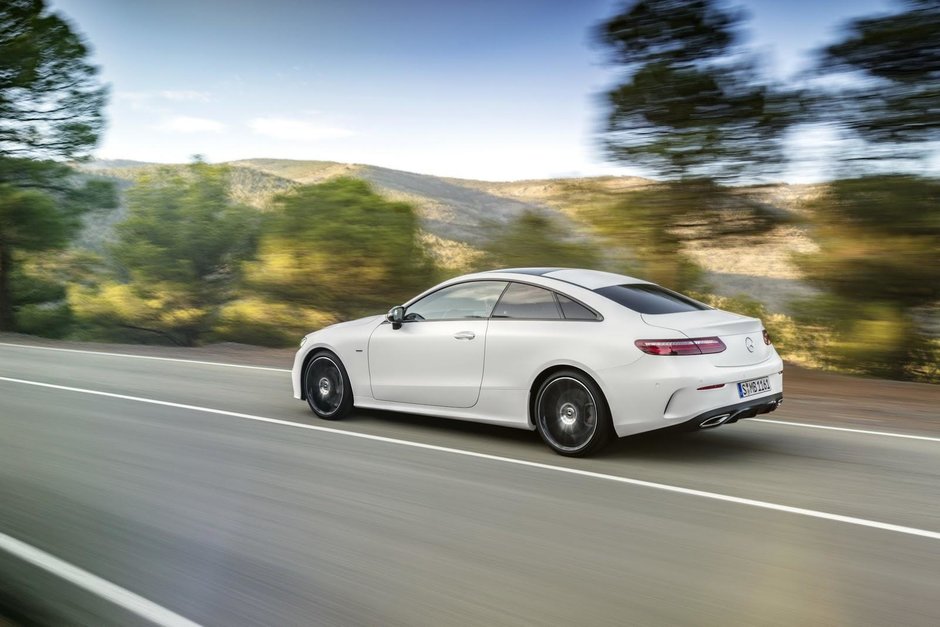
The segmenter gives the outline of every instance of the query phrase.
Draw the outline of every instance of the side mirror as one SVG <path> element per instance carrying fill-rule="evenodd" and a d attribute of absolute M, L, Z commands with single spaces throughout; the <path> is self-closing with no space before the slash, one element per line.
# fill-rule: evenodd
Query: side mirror
<path fill-rule="evenodd" d="M 401 327 L 404 316 L 405 310 L 403 306 L 395 306 L 388 311 L 386 318 L 392 325 L 393 329 L 398 329 Z"/>

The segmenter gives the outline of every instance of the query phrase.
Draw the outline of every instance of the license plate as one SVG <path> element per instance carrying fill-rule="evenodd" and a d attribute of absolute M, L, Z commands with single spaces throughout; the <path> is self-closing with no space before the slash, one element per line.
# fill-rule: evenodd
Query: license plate
<path fill-rule="evenodd" d="M 771 387 L 768 376 L 756 379 L 750 380 L 738 383 L 739 397 L 741 398 L 745 398 L 757 395 L 762 393 L 771 391 Z"/>

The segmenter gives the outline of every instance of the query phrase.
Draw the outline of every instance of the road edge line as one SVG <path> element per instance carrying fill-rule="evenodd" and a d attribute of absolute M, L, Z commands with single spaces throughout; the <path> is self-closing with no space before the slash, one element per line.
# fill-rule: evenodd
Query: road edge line
<path fill-rule="evenodd" d="M 839 427 L 787 421 L 781 420 L 758 418 L 749 418 L 745 422 L 758 422 L 778 425 L 836 431 L 881 436 L 936 442 L 940 442 L 940 437 L 936 437 L 869 430 L 856 429 L 844 427 Z"/>
<path fill-rule="evenodd" d="M 0 549 L 22 560 L 57 576 L 144 619 L 159 625 L 169 627 L 198 627 L 200 625 L 139 595 L 18 539 L 0 532 Z"/>

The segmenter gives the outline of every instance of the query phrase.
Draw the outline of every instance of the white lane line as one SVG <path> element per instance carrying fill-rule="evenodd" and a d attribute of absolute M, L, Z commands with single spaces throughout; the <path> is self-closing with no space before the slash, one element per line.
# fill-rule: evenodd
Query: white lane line
<path fill-rule="evenodd" d="M 0 549 L 74 584 L 129 611 L 138 616 L 158 625 L 170 627 L 198 627 L 199 624 L 189 620 L 151 601 L 113 583 L 19 540 L 0 532 Z"/>
<path fill-rule="evenodd" d="M 867 430 L 829 426 L 769 419 L 752 418 L 744 420 L 747 422 L 759 422 L 778 425 L 818 429 L 872 435 L 927 441 L 940 442 L 940 437 L 923 436 L 890 432 Z"/>
<path fill-rule="evenodd" d="M 665 491 L 804 516 L 940 540 L 940 532 L 933 531 L 836 514 L 699 490 L 548 464 L 411 441 L 277 419 L 211 408 L 107 392 L 5 377 L 0 377 L 1 381 L 143 403 L 206 413 L 357 438 L 505 463 L 655 489 Z"/>
<path fill-rule="evenodd" d="M 0 346 L 37 350 L 43 350 L 114 357 L 175 362 L 179 362 L 191 364 L 225 367 L 277 372 L 291 372 L 291 369 L 285 369 L 219 362 L 201 361 L 179 358 L 174 358 L 106 352 L 86 350 L 60 348 L 0 342 Z"/>

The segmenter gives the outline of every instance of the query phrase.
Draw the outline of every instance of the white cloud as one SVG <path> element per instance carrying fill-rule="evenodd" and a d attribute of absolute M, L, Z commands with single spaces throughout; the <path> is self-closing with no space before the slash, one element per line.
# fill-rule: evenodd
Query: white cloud
<path fill-rule="evenodd" d="M 164 90 L 159 93 L 160 97 L 167 100 L 176 101 L 183 101 L 206 102 L 210 101 L 210 93 L 205 91 L 185 90 Z"/>
<path fill-rule="evenodd" d="M 277 139 L 296 141 L 315 141 L 347 137 L 353 134 L 350 130 L 341 127 L 318 123 L 307 120 L 275 117 L 259 117 L 251 120 L 248 125 L 255 133 Z"/>
<path fill-rule="evenodd" d="M 211 119 L 187 116 L 176 116 L 166 121 L 157 128 L 168 131 L 183 133 L 206 133 L 204 132 L 219 133 L 225 129 L 225 125 L 220 122 Z"/>

